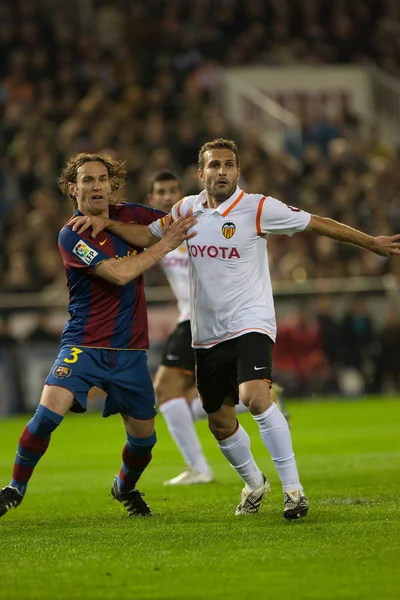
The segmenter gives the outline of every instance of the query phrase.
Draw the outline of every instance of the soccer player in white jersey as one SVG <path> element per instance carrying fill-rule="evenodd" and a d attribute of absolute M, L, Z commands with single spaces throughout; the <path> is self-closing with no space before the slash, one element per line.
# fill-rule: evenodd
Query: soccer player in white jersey
<path fill-rule="evenodd" d="M 194 421 L 206 418 L 207 414 L 203 408 L 195 384 L 195 357 L 191 342 L 189 276 L 187 246 L 182 244 L 159 263 L 165 274 L 178 303 L 179 313 L 178 324 L 166 342 L 161 361 L 154 380 L 154 384 L 158 407 L 166 422 L 168 429 L 188 468 L 177 476 L 164 482 L 164 486 L 206 483 L 214 480 L 212 471 L 206 459 L 194 425 Z M 156 173 L 150 178 L 147 202 L 151 207 L 170 212 L 172 208 L 183 196 L 179 178 L 168 169 Z M 275 395 L 275 402 L 281 403 L 280 393 L 283 389 L 274 383 L 271 393 Z M 240 402 L 236 406 L 236 413 L 247 412 L 247 407 Z"/>
<path fill-rule="evenodd" d="M 240 397 L 258 424 L 262 440 L 271 455 L 282 484 L 284 496 L 284 516 L 288 519 L 297 519 L 308 514 L 308 502 L 301 485 L 293 452 L 290 432 L 287 422 L 270 397 L 271 355 L 276 333 L 276 326 L 270 278 L 265 248 L 269 233 L 292 235 L 297 232 L 308 231 L 358 246 L 382 256 L 400 255 L 400 235 L 374 237 L 328 218 L 310 214 L 261 194 L 247 194 L 238 187 L 240 171 L 239 154 L 235 141 L 218 139 L 203 145 L 199 154 L 199 176 L 206 188 L 198 195 L 186 197 L 173 207 L 172 216 L 175 220 L 179 215 L 192 214 L 198 218 L 194 229 L 197 235 L 188 242 L 191 307 L 192 344 L 195 349 L 197 385 L 209 420 L 209 426 L 223 454 L 245 483 L 241 501 L 236 510 L 236 515 L 256 513 L 270 487 L 268 482 L 251 455 L 249 436 L 236 420 L 235 404 Z M 161 237 L 165 219 L 151 224 L 146 232 L 144 227 L 96 219 L 98 228 L 107 228 L 133 243 L 147 247 Z M 80 227 L 96 226 L 92 219 L 80 221 Z"/>

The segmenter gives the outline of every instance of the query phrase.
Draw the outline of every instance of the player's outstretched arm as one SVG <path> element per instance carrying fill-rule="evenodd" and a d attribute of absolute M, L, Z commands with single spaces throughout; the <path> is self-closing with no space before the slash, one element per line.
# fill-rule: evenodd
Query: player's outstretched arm
<path fill-rule="evenodd" d="M 385 236 L 373 237 L 351 227 L 329 218 L 321 217 L 317 215 L 312 215 L 309 223 L 305 230 L 329 237 L 335 240 L 352 244 L 371 251 L 381 256 L 400 255 L 400 234 L 389 236 Z"/>
<path fill-rule="evenodd" d="M 127 284 L 153 266 L 158 262 L 167 254 L 179 246 L 186 240 L 196 236 L 195 232 L 188 233 L 188 230 L 195 225 L 197 221 L 195 217 L 188 215 L 180 218 L 171 225 L 167 225 L 164 230 L 162 239 L 157 241 L 151 248 L 140 254 L 120 260 L 112 258 L 99 263 L 95 269 L 95 274 L 112 283 L 121 286 Z"/>
<path fill-rule="evenodd" d="M 147 248 L 158 242 L 160 239 L 152 234 L 147 225 L 131 224 L 118 221 L 104 217 L 98 216 L 79 216 L 71 219 L 68 224 L 72 226 L 72 230 L 79 234 L 81 234 L 89 228 L 92 227 L 91 238 L 96 238 L 99 233 L 105 229 L 116 235 L 131 245 L 138 247 Z"/>

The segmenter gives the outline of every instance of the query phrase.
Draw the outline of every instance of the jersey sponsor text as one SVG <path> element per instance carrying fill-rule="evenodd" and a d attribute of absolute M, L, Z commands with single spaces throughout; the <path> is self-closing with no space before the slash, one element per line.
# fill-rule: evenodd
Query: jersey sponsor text
<path fill-rule="evenodd" d="M 189 244 L 188 249 L 189 256 L 194 257 L 198 257 L 221 258 L 225 259 L 240 258 L 240 255 L 236 247 L 218 247 L 213 245 L 209 246 L 203 245 Z"/>

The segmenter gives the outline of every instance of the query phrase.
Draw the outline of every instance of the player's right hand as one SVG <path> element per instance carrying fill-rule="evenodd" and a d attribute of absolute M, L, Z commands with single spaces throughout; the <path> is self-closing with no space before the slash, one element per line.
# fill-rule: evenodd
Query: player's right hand
<path fill-rule="evenodd" d="M 97 235 L 106 228 L 109 220 L 107 218 L 99 216 L 78 216 L 71 219 L 68 223 L 68 225 L 72 225 L 72 230 L 80 235 L 90 227 L 92 228 L 91 238 L 96 238 Z"/>
<path fill-rule="evenodd" d="M 198 234 L 194 231 L 188 232 L 197 223 L 197 219 L 191 215 L 187 215 L 178 218 L 173 224 L 165 223 L 163 230 L 163 236 L 162 240 L 168 247 L 170 252 L 182 244 L 186 240 L 193 238 Z"/>
<path fill-rule="evenodd" d="M 400 255 L 400 234 L 396 234 L 392 236 L 379 236 L 374 238 L 375 245 L 372 249 L 372 251 L 381 256 Z"/>

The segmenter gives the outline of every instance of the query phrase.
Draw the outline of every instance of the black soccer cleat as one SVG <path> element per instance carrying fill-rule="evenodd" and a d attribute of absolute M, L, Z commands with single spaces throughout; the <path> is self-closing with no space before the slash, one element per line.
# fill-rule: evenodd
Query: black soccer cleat
<path fill-rule="evenodd" d="M 308 512 L 308 500 L 303 491 L 298 490 L 294 490 L 291 492 L 284 492 L 284 509 L 283 514 L 286 519 L 291 520 L 296 520 L 306 516 Z"/>
<path fill-rule="evenodd" d="M 5 486 L 0 492 L 0 517 L 6 514 L 11 508 L 15 508 L 19 506 L 23 500 L 23 496 L 20 494 L 16 488 L 9 486 Z"/>
<path fill-rule="evenodd" d="M 111 489 L 111 494 L 113 497 L 115 499 L 125 506 L 129 517 L 148 516 L 152 516 L 151 509 L 143 499 L 144 494 L 140 492 L 135 488 L 129 492 L 125 493 L 120 492 L 117 482 L 117 478 L 115 478 Z"/>

